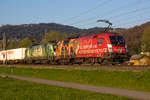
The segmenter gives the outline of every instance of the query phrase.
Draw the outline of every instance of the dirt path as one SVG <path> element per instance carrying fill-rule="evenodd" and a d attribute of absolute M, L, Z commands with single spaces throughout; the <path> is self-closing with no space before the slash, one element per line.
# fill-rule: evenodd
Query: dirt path
<path fill-rule="evenodd" d="M 99 86 L 95 86 L 87 85 L 79 84 L 64 82 L 55 81 L 42 79 L 32 78 L 23 77 L 19 76 L 11 75 L 0 75 L 2 77 L 6 77 L 15 79 L 27 81 L 32 82 L 40 83 L 42 84 L 53 85 L 61 87 L 71 88 L 76 89 L 89 91 L 101 93 L 110 94 L 120 96 L 125 96 L 131 98 L 146 100 L 150 100 L 150 92 L 146 92 L 138 91 L 123 89 L 115 88 L 103 87 Z"/>

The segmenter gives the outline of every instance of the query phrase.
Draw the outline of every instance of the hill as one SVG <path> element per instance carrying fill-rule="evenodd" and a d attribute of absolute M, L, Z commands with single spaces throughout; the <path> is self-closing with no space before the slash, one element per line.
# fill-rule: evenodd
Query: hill
<path fill-rule="evenodd" d="M 124 36 L 126 40 L 126 42 L 128 46 L 129 50 L 131 54 L 136 54 L 140 52 L 141 48 L 141 38 L 143 34 L 145 28 L 146 29 L 148 27 L 150 27 L 150 22 L 146 22 L 148 23 L 145 23 L 141 25 L 137 26 L 127 29 L 119 31 L 118 32 Z"/>
<path fill-rule="evenodd" d="M 21 39 L 27 37 L 31 38 L 29 39 L 34 38 L 38 39 L 36 40 L 41 40 L 41 38 L 45 33 L 46 32 L 50 31 L 51 30 L 58 30 L 60 32 L 71 33 L 69 34 L 74 33 L 78 33 L 82 30 L 74 27 L 63 25 L 58 24 L 54 23 L 41 23 L 39 24 L 31 24 L 15 25 L 5 25 L 0 27 L 0 31 L 1 35 L 0 34 L 0 39 L 2 39 L 2 33 L 5 33 L 7 38 L 12 40 L 13 39 Z"/>
<path fill-rule="evenodd" d="M 19 41 L 24 38 L 27 37 L 29 37 L 31 39 L 35 38 L 39 43 L 41 40 L 41 39 L 45 33 L 46 32 L 53 30 L 56 30 L 60 32 L 61 33 L 66 32 L 64 33 L 71 34 L 73 36 L 87 36 L 93 34 L 97 34 L 101 32 L 102 31 L 104 31 L 105 27 L 96 27 L 88 29 L 80 29 L 75 27 L 64 25 L 53 23 L 41 23 L 39 24 L 32 24 L 14 25 L 5 25 L 0 27 L 0 39 L 2 39 L 2 33 L 6 33 L 6 35 L 8 42 L 11 40 L 15 40 Z M 114 31 L 119 33 L 123 35 L 124 36 L 126 41 L 128 45 L 129 50 L 131 54 L 135 54 L 140 52 L 141 42 L 141 40 L 140 42 L 144 29 L 149 26 L 150 26 L 150 22 L 147 22 L 147 23 L 127 29 L 120 28 L 122 29 L 117 28 L 115 29 L 111 29 L 111 31 Z"/>
<path fill-rule="evenodd" d="M 41 40 L 42 37 L 45 33 L 46 32 L 53 30 L 56 30 L 60 32 L 61 33 L 65 32 L 65 33 L 78 35 L 82 36 L 86 36 L 92 34 L 97 34 L 104 30 L 105 28 L 98 27 L 87 29 L 80 29 L 75 27 L 64 25 L 53 23 L 41 23 L 39 24 L 31 24 L 15 25 L 5 25 L 0 27 L 0 39 L 2 39 L 2 33 L 5 33 L 7 38 L 10 40 L 15 39 L 21 39 L 27 37 L 31 38 L 29 39 L 36 38 L 37 40 Z"/>

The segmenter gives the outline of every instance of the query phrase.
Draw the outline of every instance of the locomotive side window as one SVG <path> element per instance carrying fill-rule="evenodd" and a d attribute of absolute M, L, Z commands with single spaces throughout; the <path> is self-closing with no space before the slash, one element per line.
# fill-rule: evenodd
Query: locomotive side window
<path fill-rule="evenodd" d="M 100 44 L 104 44 L 104 38 L 97 40 L 97 44 L 100 45 Z"/>

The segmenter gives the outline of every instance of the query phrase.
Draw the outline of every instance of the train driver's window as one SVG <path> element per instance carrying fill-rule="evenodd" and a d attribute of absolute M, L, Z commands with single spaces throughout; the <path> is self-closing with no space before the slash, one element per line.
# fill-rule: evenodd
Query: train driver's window
<path fill-rule="evenodd" d="M 100 44 L 104 44 L 104 38 L 100 38 L 102 39 L 97 40 L 97 44 L 100 45 Z"/>

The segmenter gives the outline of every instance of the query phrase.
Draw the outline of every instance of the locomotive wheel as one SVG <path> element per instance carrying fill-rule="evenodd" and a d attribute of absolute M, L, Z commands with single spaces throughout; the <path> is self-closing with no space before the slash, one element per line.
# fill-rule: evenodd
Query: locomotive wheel
<path fill-rule="evenodd" d="M 108 63 L 109 62 L 105 59 L 102 59 L 101 61 L 101 65 L 107 65 Z"/>
<path fill-rule="evenodd" d="M 119 59 L 119 64 L 125 63 L 124 62 L 124 60 L 123 59 Z"/>
<path fill-rule="evenodd" d="M 112 63 L 113 66 L 117 64 L 113 63 Z"/>
<path fill-rule="evenodd" d="M 95 64 L 95 59 L 94 58 L 90 58 L 90 62 L 92 66 L 93 65 Z"/>
<path fill-rule="evenodd" d="M 60 64 L 63 65 L 64 65 L 64 60 L 60 60 Z"/>
<path fill-rule="evenodd" d="M 104 60 L 105 59 L 99 58 L 97 58 L 97 60 L 98 64 L 102 64 Z"/>
<path fill-rule="evenodd" d="M 69 62 L 69 64 L 73 65 L 75 61 L 74 62 L 74 58 L 71 58 Z"/>
<path fill-rule="evenodd" d="M 28 62 L 28 64 L 32 64 L 33 63 L 32 59 L 29 59 Z"/>
<path fill-rule="evenodd" d="M 60 61 L 61 65 L 68 65 L 69 63 L 70 62 L 66 59 L 63 59 Z"/>

